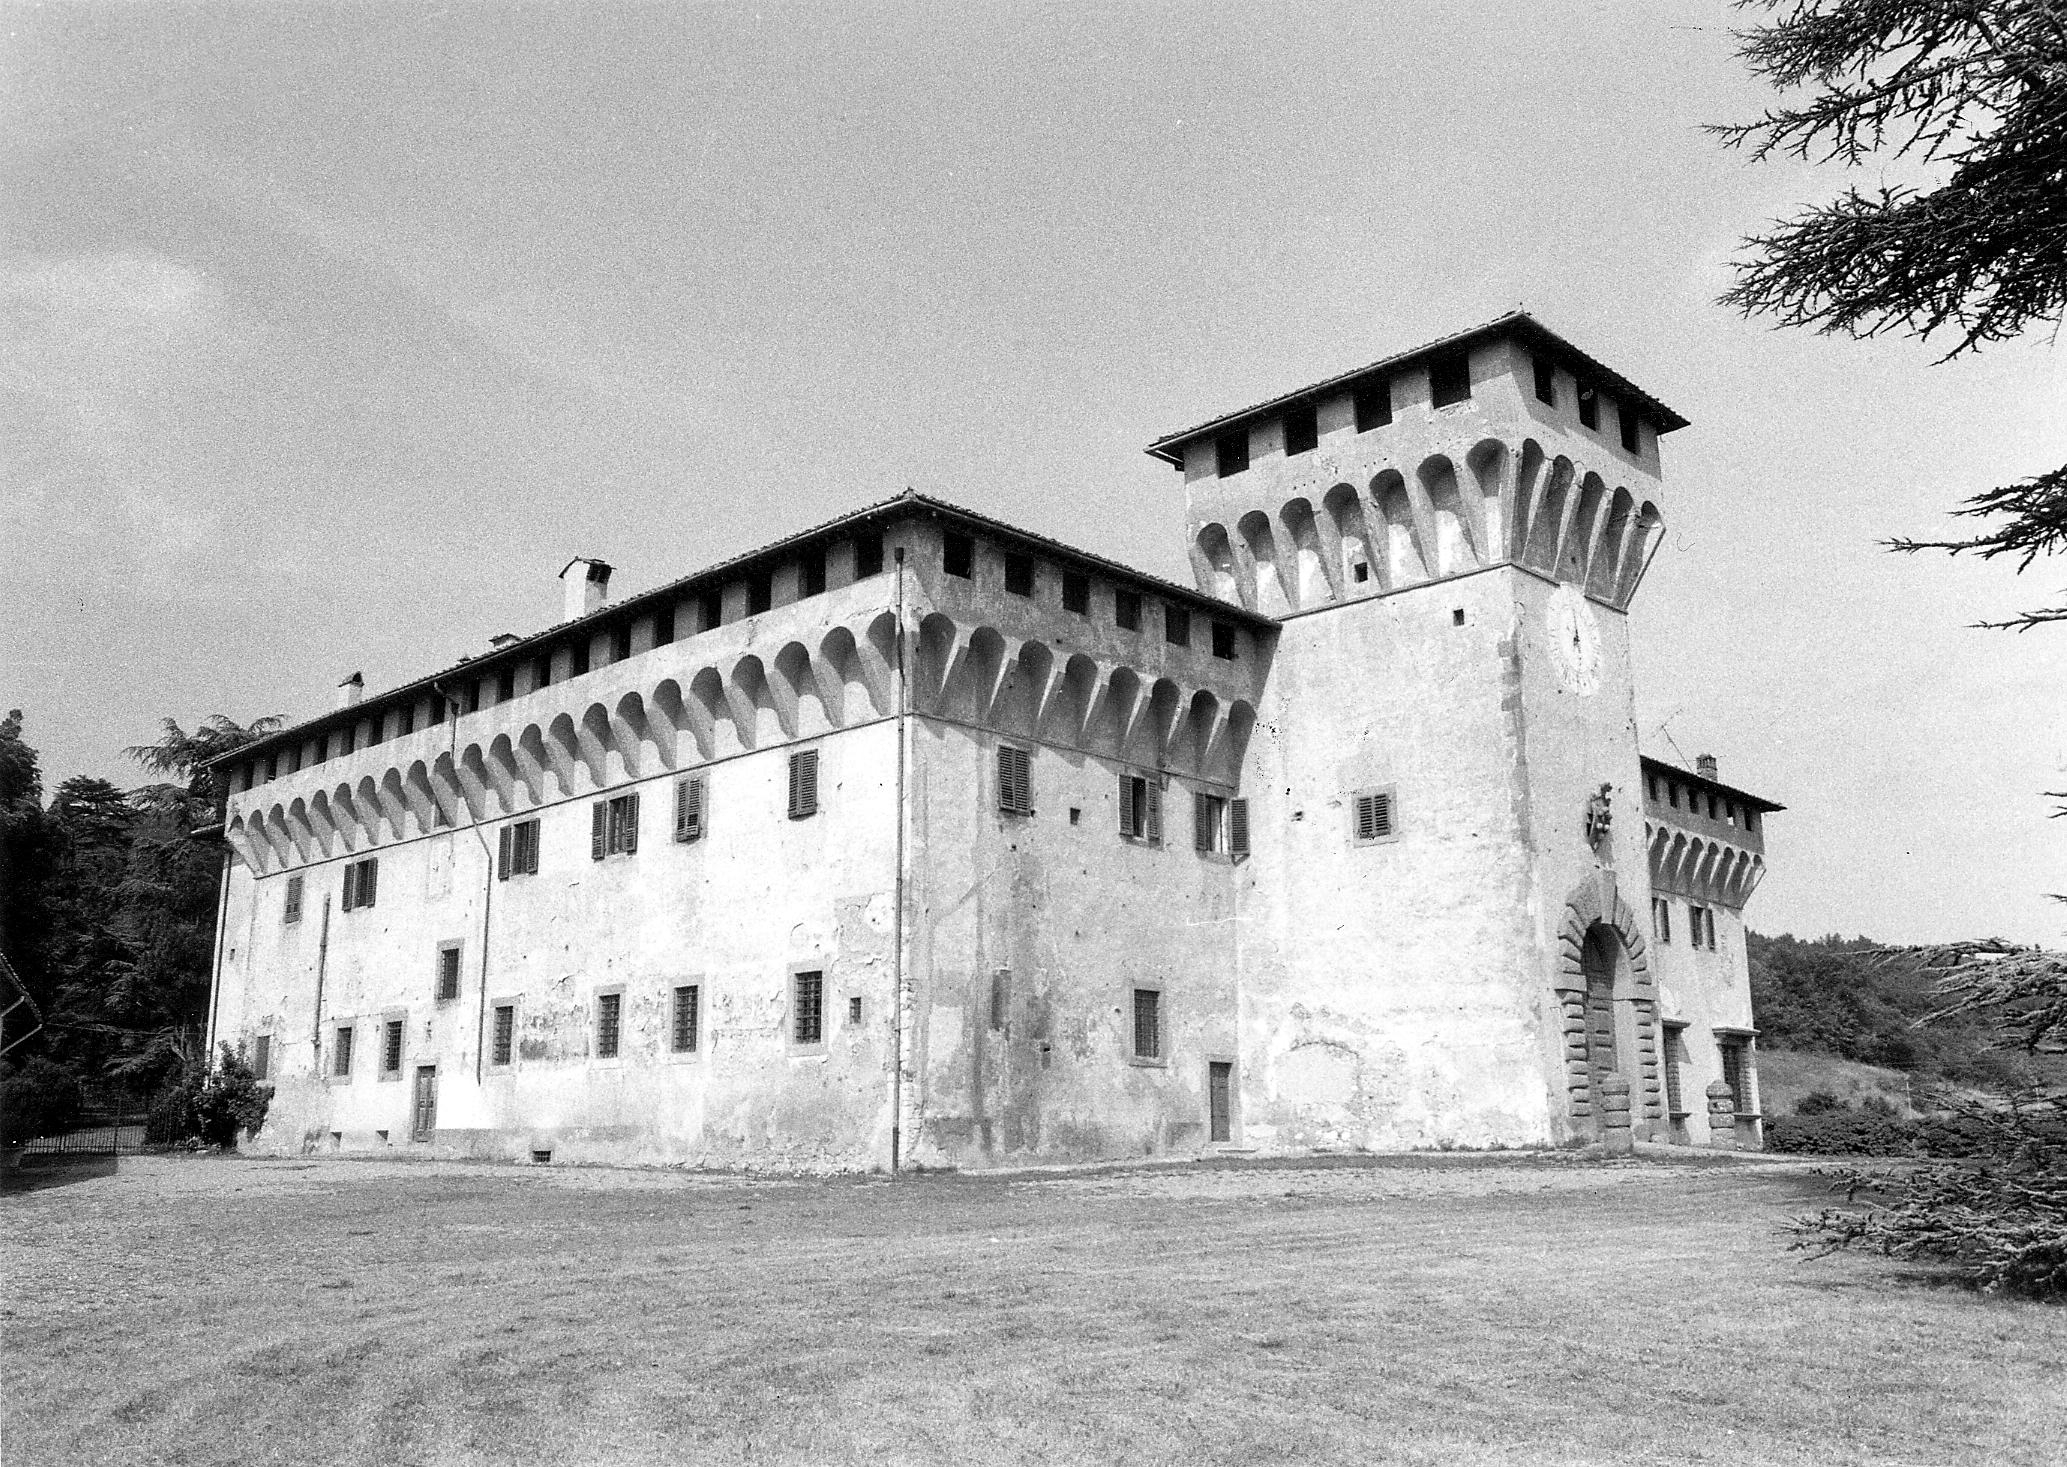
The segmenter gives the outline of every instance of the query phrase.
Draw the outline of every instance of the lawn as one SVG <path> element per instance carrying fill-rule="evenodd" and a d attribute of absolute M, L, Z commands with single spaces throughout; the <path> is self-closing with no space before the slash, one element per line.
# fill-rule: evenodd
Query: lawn
<path fill-rule="evenodd" d="M 1777 1224 L 1821 1195 L 1805 1167 L 1781 1162 L 1582 1162 L 1559 1155 L 1169 1167 L 1028 1176 L 789 1181 L 644 1172 L 349 1161 L 125 1158 L 120 1174 L 5 1200 L 5 1462 L 34 1463 L 1396 1462 L 1401 1463 L 2034 1463 L 2063 1461 L 2067 1310 L 1983 1298 L 1873 1258 L 1808 1259 L 1785 1251 Z"/>

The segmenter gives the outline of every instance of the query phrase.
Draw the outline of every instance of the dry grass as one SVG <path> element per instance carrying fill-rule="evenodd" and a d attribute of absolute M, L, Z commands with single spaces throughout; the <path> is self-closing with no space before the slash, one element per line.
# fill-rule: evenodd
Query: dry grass
<path fill-rule="evenodd" d="M 986 1178 L 793 1182 L 435 1165 L 144 1158 L 110 1177 L 5 1203 L 7 1463 L 809 1462 L 2032 1463 L 2059 1461 L 2067 1311 L 1983 1299 L 1864 1258 L 1811 1261 L 1784 1252 L 1774 1224 L 1817 1196 L 1815 1179 L 1782 1164 L 1686 1166 L 1513 1157 Z"/>

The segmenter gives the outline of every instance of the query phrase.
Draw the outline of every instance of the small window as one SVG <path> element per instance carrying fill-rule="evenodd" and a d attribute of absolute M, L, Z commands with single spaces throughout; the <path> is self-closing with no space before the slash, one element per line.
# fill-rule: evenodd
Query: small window
<path fill-rule="evenodd" d="M 974 541 L 969 535 L 953 531 L 946 531 L 943 536 L 943 549 L 942 568 L 946 574 L 962 578 L 972 578 L 974 573 Z"/>
<path fill-rule="evenodd" d="M 482 684 L 480 680 L 471 680 L 463 686 L 461 713 L 470 715 L 478 712 L 481 706 L 481 692 Z M 351 732 L 348 728 L 340 736 L 339 753 L 351 753 L 349 745 Z"/>
<path fill-rule="evenodd" d="M 591 647 L 588 639 L 584 638 L 573 645 L 570 656 L 570 677 L 585 676 L 590 670 Z"/>
<path fill-rule="evenodd" d="M 512 700 L 515 696 L 515 667 L 511 666 L 503 669 L 498 674 L 496 688 L 496 702 L 503 703 Z"/>
<path fill-rule="evenodd" d="M 270 1035 L 261 1034 L 255 1037 L 252 1066 L 253 1075 L 256 1080 L 263 1082 L 270 1079 L 270 1067 L 272 1040 Z"/>
<path fill-rule="evenodd" d="M 1743 1039 L 1729 1038 L 1719 1041 L 1723 1081 L 1730 1089 L 1734 1113 L 1738 1115 L 1754 1114 L 1754 1097 L 1752 1091 L 1748 1047 Z"/>
<path fill-rule="evenodd" d="M 1460 350 L 1444 353 L 1430 360 L 1429 368 L 1431 404 L 1438 408 L 1470 400 L 1472 393 L 1468 352 Z"/>
<path fill-rule="evenodd" d="M 343 875 L 342 910 L 348 911 L 375 906 L 377 892 L 378 858 L 369 858 L 345 864 Z"/>
<path fill-rule="evenodd" d="M 1215 443 L 1216 471 L 1218 476 L 1224 478 L 1246 471 L 1249 466 L 1249 442 L 1247 429 L 1239 429 L 1219 436 Z"/>
<path fill-rule="evenodd" d="M 1221 796 L 1199 792 L 1193 793 L 1195 851 L 1201 854 L 1221 854 L 1225 848 L 1226 798 Z"/>
<path fill-rule="evenodd" d="M 1025 816 L 1032 816 L 1030 777 L 1030 750 L 1011 746 L 999 746 L 997 753 L 997 787 L 998 808 L 1003 813 Z"/>
<path fill-rule="evenodd" d="M 880 532 L 867 532 L 857 536 L 854 542 L 855 572 L 856 579 L 864 579 L 881 573 L 884 568 L 884 541 Z"/>
<path fill-rule="evenodd" d="M 1234 627 L 1228 624 L 1216 621 L 1211 628 L 1212 655 L 1223 660 L 1234 660 L 1236 656 L 1236 633 Z"/>
<path fill-rule="evenodd" d="M 1391 839 L 1396 833 L 1396 816 L 1393 791 L 1388 790 L 1358 792 L 1353 799 L 1354 817 L 1354 839 L 1356 844 L 1369 844 Z"/>
<path fill-rule="evenodd" d="M 747 577 L 748 615 L 765 613 L 773 607 L 773 588 L 772 573 L 764 571 Z"/>
<path fill-rule="evenodd" d="M 600 861 L 609 856 L 635 854 L 637 847 L 640 797 L 636 792 L 595 802 L 592 806 L 592 860 Z"/>
<path fill-rule="evenodd" d="M 1669 899 L 1655 895 L 1651 901 L 1654 933 L 1656 941 L 1662 945 L 1670 945 L 1672 941 L 1671 930 L 1671 909 Z"/>
<path fill-rule="evenodd" d="M 398 723 L 398 733 L 402 736 L 413 734 L 415 723 L 415 707 L 413 703 L 403 707 L 399 712 Z"/>
<path fill-rule="evenodd" d="M 695 984 L 676 986 L 673 991 L 671 1009 L 671 1050 L 677 1054 L 697 1052 L 699 1045 L 700 1019 L 700 986 Z"/>
<path fill-rule="evenodd" d="M 1135 988 L 1133 992 L 1132 1052 L 1135 1058 L 1141 1060 L 1160 1060 L 1164 1055 L 1163 1020 L 1161 1009 L 1161 991 L 1151 988 Z"/>
<path fill-rule="evenodd" d="M 383 1039 L 380 1074 L 383 1079 L 399 1078 L 402 1067 L 405 1023 L 402 1019 L 387 1020 L 383 1027 Z"/>
<path fill-rule="evenodd" d="M 515 1006 L 511 1004 L 501 1004 L 494 1007 L 492 1037 L 491 1064 L 495 1066 L 507 1066 L 512 1063 L 514 1047 L 514 1026 Z"/>
<path fill-rule="evenodd" d="M 1591 429 L 1598 429 L 1600 400 L 1596 389 L 1589 384 L 1581 383 L 1578 388 L 1578 414 L 1582 426 Z"/>
<path fill-rule="evenodd" d="M 1088 615 L 1090 607 L 1090 581 L 1088 576 L 1079 572 L 1065 572 L 1062 581 L 1062 600 L 1065 611 L 1080 615 Z"/>
<path fill-rule="evenodd" d="M 1162 841 L 1162 790 L 1159 778 L 1130 775 L 1121 775 L 1119 786 L 1119 830 L 1123 837 L 1156 844 Z"/>
<path fill-rule="evenodd" d="M 1618 419 L 1620 442 L 1623 449 L 1632 454 L 1640 453 L 1641 436 L 1639 412 L 1627 404 L 1618 404 Z"/>
<path fill-rule="evenodd" d="M 549 686 L 552 682 L 553 656 L 549 653 L 537 658 L 534 665 L 533 682 L 533 691 Z"/>
<path fill-rule="evenodd" d="M 1667 781 L 1666 786 L 1667 801 L 1670 807 L 1676 809 L 1680 807 L 1680 789 L 1677 783 L 1672 781 Z"/>
<path fill-rule="evenodd" d="M 1187 648 L 1190 644 L 1190 618 L 1188 610 L 1180 607 L 1164 605 L 1165 639 L 1171 645 Z"/>
<path fill-rule="evenodd" d="M 813 749 L 794 752 L 789 756 L 788 771 L 788 817 L 793 820 L 808 818 L 818 812 L 818 777 L 819 751 Z"/>
<path fill-rule="evenodd" d="M 1250 852 L 1249 804 L 1247 798 L 1232 798 L 1228 806 L 1228 848 L 1231 855 L 1239 859 L 1248 857 Z"/>
<path fill-rule="evenodd" d="M 706 825 L 706 780 L 702 775 L 680 780 L 675 787 L 675 815 L 674 838 L 677 843 L 693 842 L 704 837 Z"/>
<path fill-rule="evenodd" d="M 1008 551 L 1004 557 L 1004 578 L 1005 590 L 1010 594 L 1030 598 L 1035 592 L 1035 564 L 1032 556 Z"/>
<path fill-rule="evenodd" d="M 456 942 L 442 943 L 437 953 L 436 976 L 436 999 L 441 1002 L 456 1000 L 459 996 L 462 953 L 461 943 Z"/>
<path fill-rule="evenodd" d="M 1554 407 L 1557 401 L 1554 368 L 1550 362 L 1537 357 L 1533 362 L 1534 374 L 1534 391 L 1537 400 Z"/>
<path fill-rule="evenodd" d="M 794 974 L 792 981 L 792 1042 L 799 1046 L 817 1046 L 824 1042 L 823 1010 L 824 988 L 822 971 L 802 971 Z"/>
<path fill-rule="evenodd" d="M 355 1029 L 350 1025 L 340 1025 L 334 1031 L 332 1074 L 334 1078 L 350 1078 L 352 1071 L 354 1055 Z"/>
<path fill-rule="evenodd" d="M 659 610 L 654 617 L 653 643 L 656 647 L 671 644 L 675 639 L 675 622 L 676 612 L 673 605 Z"/>
<path fill-rule="evenodd" d="M 1657 775 L 1653 773 L 1646 775 L 1646 786 L 1648 798 L 1653 805 L 1661 801 L 1660 782 Z"/>
<path fill-rule="evenodd" d="M 1288 410 L 1283 419 L 1284 452 L 1288 457 L 1313 450 L 1318 445 L 1317 414 L 1312 404 Z"/>
<path fill-rule="evenodd" d="M 863 1021 L 863 998 L 857 994 L 848 998 L 848 1025 L 853 1026 L 860 1026 Z"/>
<path fill-rule="evenodd" d="M 1353 580 L 1358 583 L 1367 583 L 1370 578 L 1370 568 L 1367 562 L 1359 560 L 1350 565 Z"/>
<path fill-rule="evenodd" d="M 612 645 L 612 661 L 621 661 L 629 659 L 632 654 L 632 627 L 627 624 L 615 629 Z"/>
<path fill-rule="evenodd" d="M 1711 792 L 1707 797 L 1708 816 L 1711 820 L 1718 819 L 1720 806 L 1719 797 Z"/>
<path fill-rule="evenodd" d="M 1668 1115 L 1675 1124 L 1687 1116 L 1683 1090 L 1683 1069 L 1687 1059 L 1684 1025 L 1668 1023 L 1663 1026 L 1664 1038 L 1662 1058 Z"/>
<path fill-rule="evenodd" d="M 442 694 L 435 694 L 429 701 L 429 724 L 438 725 L 444 722 L 448 713 L 447 701 Z"/>
<path fill-rule="evenodd" d="M 609 1059 L 618 1057 L 620 1051 L 622 993 L 606 993 L 598 996 L 597 1003 L 596 1053 L 598 1058 Z"/>
<path fill-rule="evenodd" d="M 535 818 L 503 826 L 498 838 L 497 880 L 507 880 L 512 877 L 537 874 L 539 865 L 540 821 Z"/>
<path fill-rule="evenodd" d="M 826 558 L 823 550 L 814 550 L 803 554 L 799 564 L 799 593 L 803 598 L 825 594 L 827 587 L 827 573 Z"/>
<path fill-rule="evenodd" d="M 993 971 L 990 988 L 989 1017 L 989 1027 L 993 1032 L 1005 1030 L 1009 1008 L 1010 969 L 1000 968 Z"/>
<path fill-rule="evenodd" d="M 712 589 L 701 594 L 698 600 L 698 632 L 706 632 L 717 629 L 723 622 L 723 598 L 721 589 Z"/>
<path fill-rule="evenodd" d="M 303 904 L 304 877 L 298 874 L 289 877 L 286 884 L 283 914 L 283 924 L 293 924 L 301 921 Z"/>
<path fill-rule="evenodd" d="M 1380 379 L 1359 385 L 1353 393 L 1353 407 L 1356 431 L 1360 433 L 1388 425 L 1393 421 L 1390 379 Z"/>
<path fill-rule="evenodd" d="M 1466 612 L 1462 607 L 1452 609 L 1452 626 L 1461 627 L 1466 624 Z"/>
<path fill-rule="evenodd" d="M 1141 623 L 1141 598 L 1139 592 L 1117 587 L 1114 592 L 1114 623 L 1123 630 L 1138 631 Z"/>

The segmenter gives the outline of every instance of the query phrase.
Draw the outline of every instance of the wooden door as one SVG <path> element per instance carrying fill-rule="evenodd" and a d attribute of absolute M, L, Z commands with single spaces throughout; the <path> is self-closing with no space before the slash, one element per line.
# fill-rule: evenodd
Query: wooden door
<path fill-rule="evenodd" d="M 1216 1142 L 1231 1142 L 1231 1076 L 1233 1065 L 1228 1062 L 1210 1062 L 1209 1067 L 1209 1093 L 1210 1141 Z"/>
<path fill-rule="evenodd" d="M 436 1123 L 436 1066 L 421 1066 L 416 1071 L 414 1093 L 412 1141 L 427 1142 L 433 1139 Z"/>

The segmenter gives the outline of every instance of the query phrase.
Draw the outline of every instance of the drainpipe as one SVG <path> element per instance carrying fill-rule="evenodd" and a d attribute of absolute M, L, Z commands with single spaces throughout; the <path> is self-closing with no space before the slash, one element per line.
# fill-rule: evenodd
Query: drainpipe
<path fill-rule="evenodd" d="M 893 923 L 893 1003 L 894 1035 L 891 1095 L 892 1111 L 890 1170 L 894 1177 L 901 1165 L 901 1133 L 906 991 L 905 946 L 907 778 L 908 685 L 906 667 L 905 547 L 897 546 L 894 551 L 896 570 L 896 661 L 894 666 L 897 752 L 895 789 L 896 827 Z"/>
<path fill-rule="evenodd" d="M 226 927 L 227 900 L 232 851 L 226 843 L 220 868 L 218 910 L 211 978 L 211 988 L 203 1058 L 205 1064 L 211 1064 L 214 1053 L 224 939 Z"/>
<path fill-rule="evenodd" d="M 469 807 L 470 828 L 482 850 L 484 859 L 484 891 L 479 973 L 480 994 L 477 1009 L 476 1086 L 483 1084 L 485 1049 L 485 1019 L 487 1006 L 493 890 L 496 882 L 496 858 L 482 831 L 480 822 Z M 456 749 L 458 719 L 461 715 L 459 702 L 448 694 L 440 683 L 433 682 L 432 687 L 447 704 L 448 758 L 452 763 L 454 779 L 458 780 Z"/>
<path fill-rule="evenodd" d="M 331 908 L 330 894 L 326 891 L 323 900 L 319 938 L 318 970 L 316 978 L 314 1011 L 312 1017 L 312 1039 L 315 1055 L 315 1068 L 320 1079 L 321 1071 L 321 1035 L 323 1003 L 327 972 L 327 950 Z"/>

